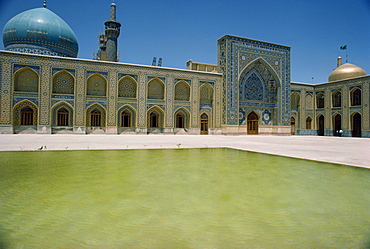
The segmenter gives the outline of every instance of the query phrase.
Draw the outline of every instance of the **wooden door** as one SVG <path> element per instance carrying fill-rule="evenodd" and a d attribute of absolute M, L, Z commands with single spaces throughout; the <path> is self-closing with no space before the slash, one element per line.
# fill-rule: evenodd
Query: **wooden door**
<path fill-rule="evenodd" d="M 258 117 L 256 113 L 253 112 L 249 114 L 247 118 L 247 134 L 258 134 Z"/>
<path fill-rule="evenodd" d="M 291 117 L 291 135 L 295 135 L 295 129 L 296 131 L 295 124 L 295 118 L 293 117 Z"/>
<path fill-rule="evenodd" d="M 208 115 L 204 113 L 204 114 L 201 115 L 201 127 L 200 134 L 203 135 L 208 135 Z"/>

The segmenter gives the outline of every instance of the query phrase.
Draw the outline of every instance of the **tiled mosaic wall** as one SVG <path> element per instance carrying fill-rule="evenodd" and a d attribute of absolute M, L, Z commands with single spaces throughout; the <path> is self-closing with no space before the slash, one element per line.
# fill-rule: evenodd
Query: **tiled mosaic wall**
<path fill-rule="evenodd" d="M 266 118 L 261 121 L 265 124 L 284 126 L 290 125 L 290 49 L 289 47 L 227 35 L 218 40 L 218 49 L 219 66 L 220 70 L 223 74 L 223 87 L 224 89 L 222 98 L 223 102 L 222 108 L 222 113 L 223 123 L 227 125 L 241 125 L 245 124 L 245 118 L 247 114 L 253 111 Z"/>
<path fill-rule="evenodd" d="M 83 129 L 89 125 L 89 111 L 95 107 L 101 111 L 103 120 L 102 126 L 116 128 L 120 126 L 120 114 L 125 109 L 129 110 L 132 114 L 133 125 L 137 128 L 147 128 L 148 121 L 147 116 L 153 108 L 159 112 L 163 121 L 162 128 L 174 129 L 176 113 L 181 109 L 184 114 L 188 128 L 200 130 L 200 116 L 204 111 L 200 104 L 200 96 L 201 86 L 207 84 L 212 95 L 212 105 L 205 107 L 210 118 L 210 127 L 216 130 L 221 128 L 221 98 L 222 92 L 221 75 L 217 73 L 209 73 L 156 67 L 132 65 L 120 63 L 113 64 L 104 62 L 65 58 L 61 58 L 5 52 L 0 52 L 1 111 L 0 120 L 0 126 L 7 127 L 18 124 L 19 114 L 15 111 L 19 109 L 20 103 L 29 103 L 34 107 L 38 126 L 53 127 L 56 123 L 56 114 L 59 108 L 65 108 L 70 111 L 71 125 L 75 128 Z M 29 84 L 23 84 L 27 81 L 33 81 Z M 31 76 L 25 78 L 26 74 Z"/>

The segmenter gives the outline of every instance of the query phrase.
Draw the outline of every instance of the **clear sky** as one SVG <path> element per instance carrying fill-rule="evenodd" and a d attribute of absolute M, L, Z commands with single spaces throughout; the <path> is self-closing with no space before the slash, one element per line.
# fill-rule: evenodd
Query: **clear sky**
<path fill-rule="evenodd" d="M 344 59 L 347 53 L 338 48 L 343 45 L 347 45 L 348 49 L 349 62 L 361 67 L 370 75 L 370 0 L 180 0 L 115 0 L 117 7 L 117 20 L 122 24 L 119 42 L 120 62 L 151 65 L 153 57 L 163 57 L 162 67 L 185 68 L 187 60 L 191 59 L 196 62 L 217 64 L 217 40 L 226 34 L 234 35 L 289 46 L 291 47 L 291 78 L 292 82 L 317 83 L 327 82 L 327 78 L 331 71 L 336 68 L 336 59 L 340 54 Z M 108 20 L 111 0 L 47 0 L 47 7 L 66 21 L 74 31 L 79 41 L 79 58 L 91 59 L 98 48 L 97 35 L 104 30 L 104 21 Z M 33 8 L 42 7 L 43 0 L 0 0 L 0 24 L 1 30 L 9 19 L 21 12 Z M 4 49 L 1 41 L 0 50 Z"/>

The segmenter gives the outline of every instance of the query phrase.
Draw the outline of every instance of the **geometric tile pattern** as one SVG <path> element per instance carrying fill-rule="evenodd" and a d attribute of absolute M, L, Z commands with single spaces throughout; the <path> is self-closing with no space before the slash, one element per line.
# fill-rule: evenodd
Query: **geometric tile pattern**
<path fill-rule="evenodd" d="M 53 93 L 68 94 L 74 94 L 74 78 L 71 74 L 66 71 L 61 71 L 54 75 L 53 80 Z"/>
<path fill-rule="evenodd" d="M 132 98 L 136 98 L 137 86 L 136 80 L 129 76 L 126 76 L 120 80 L 119 83 L 118 95 L 119 97 Z"/>
<path fill-rule="evenodd" d="M 175 100 L 184 101 L 189 101 L 190 99 L 190 86 L 185 81 L 181 81 L 177 83 L 176 82 L 175 89 Z"/>
<path fill-rule="evenodd" d="M 87 83 L 87 95 L 100 96 L 106 96 L 107 88 L 106 83 L 106 79 L 100 74 L 94 74 L 88 78 Z"/>
<path fill-rule="evenodd" d="M 163 82 L 158 79 L 152 79 L 148 84 L 148 99 L 164 99 L 164 91 L 165 87 Z"/>
<path fill-rule="evenodd" d="M 28 67 L 25 67 L 16 72 L 16 73 L 14 77 L 14 89 L 15 91 L 28 92 L 38 92 L 38 81 L 39 83 L 38 75 L 35 71 Z"/>
<path fill-rule="evenodd" d="M 218 40 L 218 47 L 219 69 L 223 76 L 223 112 L 222 110 L 223 123 L 227 125 L 240 125 L 239 118 L 240 100 L 245 99 L 256 100 L 265 102 L 276 103 L 277 110 L 271 111 L 272 120 L 276 120 L 272 125 L 286 126 L 290 125 L 290 47 L 259 41 L 234 36 L 226 35 Z M 250 108 L 260 116 L 264 109 Z M 253 75 L 252 70 L 254 66 L 256 71 Z M 268 91 L 266 86 L 271 87 Z M 240 89 L 240 85 L 245 88 Z M 243 95 L 239 97 L 241 91 Z"/>
<path fill-rule="evenodd" d="M 222 88 L 220 74 L 156 67 L 149 67 L 118 63 L 108 63 L 69 58 L 38 56 L 39 55 L 10 53 L 5 51 L 0 51 L 0 82 L 1 86 L 0 99 L 0 126 L 12 125 L 14 118 L 14 106 L 27 101 L 37 109 L 34 116 L 40 129 L 44 130 L 45 126 L 53 126 L 57 125 L 58 110 L 62 110 L 68 117 L 68 124 L 83 131 L 89 125 L 92 106 L 96 108 L 101 113 L 102 125 L 109 127 L 118 127 L 120 121 L 119 114 L 124 109 L 130 110 L 132 121 L 136 127 L 147 128 L 147 117 L 149 109 L 158 111 L 162 127 L 171 128 L 175 126 L 176 117 L 175 113 L 181 109 L 190 128 L 197 128 L 200 124 L 200 82 L 204 82 L 203 85 L 213 85 L 213 106 L 209 110 L 210 128 L 221 129 L 221 117 L 220 119 Z M 32 83 L 23 84 L 30 89 L 33 91 L 14 91 L 15 77 Z M 22 79 L 22 71 L 26 75 Z"/>

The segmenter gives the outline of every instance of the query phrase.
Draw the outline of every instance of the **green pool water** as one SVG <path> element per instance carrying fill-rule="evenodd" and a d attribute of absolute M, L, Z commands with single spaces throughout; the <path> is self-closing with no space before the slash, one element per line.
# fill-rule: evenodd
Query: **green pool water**
<path fill-rule="evenodd" d="M 60 151 L 16 152 L 0 152 L 0 248 L 370 248 L 370 170 L 228 149 L 174 149 L 167 150 Z"/>

